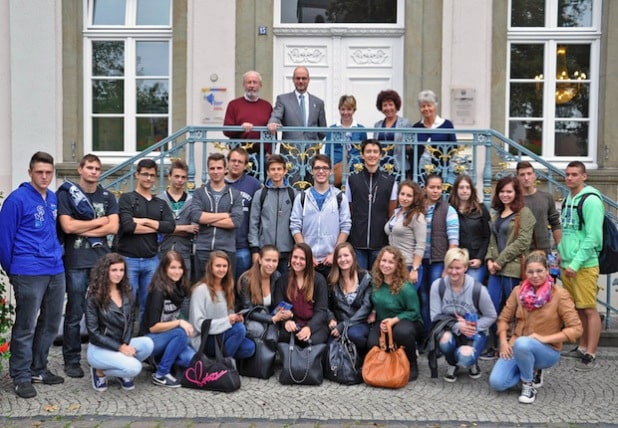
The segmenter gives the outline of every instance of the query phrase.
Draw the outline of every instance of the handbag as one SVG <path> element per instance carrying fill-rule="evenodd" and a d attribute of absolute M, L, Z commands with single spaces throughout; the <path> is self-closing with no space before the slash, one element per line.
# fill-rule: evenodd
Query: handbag
<path fill-rule="evenodd" d="M 204 354 L 204 350 L 206 343 L 211 322 L 211 319 L 203 320 L 201 331 L 201 340 L 199 348 L 191 360 L 181 379 L 181 386 L 188 388 L 225 392 L 232 392 L 239 389 L 241 385 L 239 374 L 235 366 L 234 359 L 230 357 L 224 357 L 222 352 L 221 335 L 218 335 L 215 339 L 215 358 L 209 358 Z"/>
<path fill-rule="evenodd" d="M 268 310 L 262 306 L 254 306 L 250 311 L 245 314 L 245 319 L 244 323 L 246 330 L 246 337 L 250 338 L 255 344 L 255 353 L 252 357 L 238 360 L 237 365 L 239 373 L 244 376 L 266 379 L 271 377 L 274 373 L 274 369 L 276 354 L 278 331 L 276 324 L 261 322 L 250 318 L 250 315 L 255 312 L 262 312 L 268 315 Z"/>
<path fill-rule="evenodd" d="M 397 347 L 393 341 L 392 328 L 389 324 L 387 332 L 381 331 L 379 346 L 374 346 L 368 353 L 364 361 L 362 371 L 362 376 L 365 383 L 372 386 L 395 389 L 404 387 L 408 383 L 410 374 L 410 366 L 409 361 L 404 351 L 403 347 Z M 386 335 L 388 335 L 388 347 L 387 344 Z"/>
<path fill-rule="evenodd" d="M 279 376 L 279 382 L 284 385 L 300 384 L 303 385 L 320 385 L 323 379 L 322 356 L 326 349 L 326 344 L 312 344 L 310 339 L 306 347 L 301 347 L 295 343 L 295 338 L 294 334 L 290 334 L 290 339 L 289 343 L 278 343 L 278 349 L 282 359 L 283 367 Z"/>
<path fill-rule="evenodd" d="M 362 383 L 362 378 L 361 373 L 358 367 L 359 360 L 356 345 L 349 339 L 348 332 L 348 323 L 345 321 L 343 331 L 339 337 L 331 341 L 328 346 L 328 351 L 325 358 L 324 375 L 329 380 L 342 384 L 349 385 Z"/>

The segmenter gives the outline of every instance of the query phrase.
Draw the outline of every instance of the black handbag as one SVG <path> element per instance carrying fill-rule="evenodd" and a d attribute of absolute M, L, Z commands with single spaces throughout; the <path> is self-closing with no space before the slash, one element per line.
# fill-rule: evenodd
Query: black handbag
<path fill-rule="evenodd" d="M 320 385 L 323 380 L 322 358 L 326 348 L 326 344 L 312 344 L 310 339 L 306 347 L 302 347 L 295 343 L 295 338 L 294 334 L 290 334 L 290 339 L 289 343 L 278 343 L 278 349 L 282 359 L 283 367 L 280 373 L 279 382 L 285 385 L 297 384 L 308 385 Z"/>
<path fill-rule="evenodd" d="M 256 320 L 250 319 L 250 315 L 255 312 L 262 312 L 268 315 L 268 310 L 262 306 L 254 306 L 250 311 L 245 314 L 245 319 L 246 337 L 250 338 L 255 344 L 256 349 L 255 353 L 252 357 L 244 359 L 238 359 L 237 364 L 239 373 L 244 376 L 266 379 L 271 377 L 274 373 L 278 333 L 278 329 L 275 324 L 262 322 Z"/>
<path fill-rule="evenodd" d="M 355 344 L 348 338 L 348 323 L 346 322 L 340 337 L 330 341 L 328 347 L 328 351 L 326 355 L 324 369 L 324 376 L 330 380 L 342 384 L 348 385 L 359 384 L 363 382 L 361 371 L 358 369 L 359 361 L 357 350 Z"/>
<path fill-rule="evenodd" d="M 239 374 L 235 366 L 234 359 L 230 357 L 224 357 L 222 352 L 221 335 L 218 335 L 215 339 L 215 358 L 209 358 L 204 353 L 207 338 L 211 320 L 203 320 L 201 332 L 201 340 L 199 348 L 184 373 L 181 379 L 181 386 L 188 388 L 225 392 L 232 392 L 239 389 L 241 385 Z"/>

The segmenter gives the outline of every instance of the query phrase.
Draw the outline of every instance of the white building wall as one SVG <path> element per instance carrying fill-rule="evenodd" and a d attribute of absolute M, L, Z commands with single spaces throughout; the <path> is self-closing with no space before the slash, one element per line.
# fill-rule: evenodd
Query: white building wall
<path fill-rule="evenodd" d="M 11 189 L 11 165 L 12 147 L 10 143 L 11 139 L 11 122 L 10 97 L 11 93 L 10 82 L 10 54 L 9 31 L 9 2 L 0 1 L 0 94 L 4 94 L 0 99 L 0 151 L 2 154 L 0 157 L 0 191 L 6 195 Z"/>

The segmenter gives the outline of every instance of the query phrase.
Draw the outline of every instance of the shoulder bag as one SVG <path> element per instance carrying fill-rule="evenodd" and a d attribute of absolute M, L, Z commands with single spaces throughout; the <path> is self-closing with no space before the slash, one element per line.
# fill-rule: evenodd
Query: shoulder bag
<path fill-rule="evenodd" d="M 239 373 L 244 376 L 266 379 L 271 377 L 274 373 L 274 368 L 276 353 L 278 333 L 278 329 L 276 325 L 272 323 L 267 323 L 249 318 L 251 314 L 257 312 L 268 314 L 267 308 L 260 306 L 255 306 L 246 313 L 244 317 L 245 319 L 246 337 L 254 341 L 256 348 L 255 353 L 252 357 L 238 360 L 237 365 Z"/>
<path fill-rule="evenodd" d="M 403 347 L 398 347 L 394 344 L 392 332 L 392 327 L 389 325 L 387 332 L 381 331 L 379 346 L 374 346 L 368 353 L 364 361 L 362 371 L 362 376 L 365 383 L 372 386 L 395 389 L 405 387 L 409 381 L 410 371 L 410 366 L 409 361 L 404 351 Z M 386 335 L 388 335 L 388 346 L 387 343 Z"/>
<path fill-rule="evenodd" d="M 355 344 L 348 338 L 348 323 L 345 321 L 343 330 L 340 337 L 330 341 L 325 359 L 324 376 L 330 380 L 339 383 L 349 385 L 362 383 L 362 377 L 359 368 L 359 361 L 357 350 Z"/>
<path fill-rule="evenodd" d="M 310 339 L 306 347 L 302 347 L 295 343 L 295 337 L 292 332 L 289 343 L 278 343 L 278 349 L 280 353 L 283 365 L 279 378 L 280 383 L 286 385 L 296 384 L 307 385 L 320 385 L 323 380 L 322 356 L 326 349 L 326 344 L 312 344 Z"/>
<path fill-rule="evenodd" d="M 222 352 L 221 335 L 215 336 L 215 358 L 209 358 L 204 353 L 206 343 L 211 322 L 211 319 L 203 320 L 201 331 L 201 342 L 198 350 L 191 360 L 181 379 L 181 386 L 189 388 L 225 392 L 232 392 L 239 389 L 241 385 L 239 374 L 235 367 L 234 359 L 230 357 L 224 357 Z"/>

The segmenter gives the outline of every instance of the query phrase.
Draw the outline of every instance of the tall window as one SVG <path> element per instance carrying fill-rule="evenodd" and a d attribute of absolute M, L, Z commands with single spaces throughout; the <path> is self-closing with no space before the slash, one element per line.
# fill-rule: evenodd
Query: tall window
<path fill-rule="evenodd" d="M 125 156 L 141 151 L 169 135 L 170 120 L 172 32 L 171 23 L 171 0 L 83 0 L 88 4 L 85 8 L 84 57 L 85 149 L 106 156 Z"/>
<path fill-rule="evenodd" d="M 566 161 L 573 156 L 593 163 L 596 156 L 597 114 L 601 0 L 510 0 L 508 89 L 507 126 L 509 137 L 549 160 Z"/>

